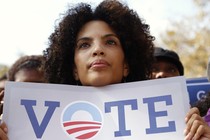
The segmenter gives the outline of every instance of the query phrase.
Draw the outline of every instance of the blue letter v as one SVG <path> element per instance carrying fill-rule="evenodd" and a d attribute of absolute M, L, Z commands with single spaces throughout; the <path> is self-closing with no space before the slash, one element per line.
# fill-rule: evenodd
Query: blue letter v
<path fill-rule="evenodd" d="M 32 106 L 35 106 L 36 104 L 36 100 L 21 100 L 21 105 L 24 105 L 29 118 L 35 133 L 37 138 L 41 138 L 51 118 L 55 110 L 55 108 L 60 106 L 60 103 L 59 102 L 49 101 L 45 101 L 45 106 L 48 106 L 48 109 L 40 125 L 39 124 L 36 116 Z"/>

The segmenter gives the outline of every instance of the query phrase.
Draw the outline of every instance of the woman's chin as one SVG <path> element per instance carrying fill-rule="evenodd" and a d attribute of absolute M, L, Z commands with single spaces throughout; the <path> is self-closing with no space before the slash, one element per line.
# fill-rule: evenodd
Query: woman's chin
<path fill-rule="evenodd" d="M 89 86 L 100 87 L 110 85 L 112 83 L 108 82 L 101 81 L 99 82 L 93 82 L 89 84 Z"/>
<path fill-rule="evenodd" d="M 99 87 L 106 86 L 112 84 L 121 83 L 121 78 L 117 78 L 112 75 L 99 74 L 97 75 L 91 75 L 88 77 L 83 78 L 85 77 L 82 78 L 84 79 L 80 79 L 83 86 L 90 86 Z M 82 81 L 83 80 L 85 81 Z"/>
<path fill-rule="evenodd" d="M 113 82 L 104 78 L 102 79 L 94 79 L 90 80 L 85 83 L 82 84 L 82 85 L 86 86 L 90 86 L 99 87 L 106 86 L 112 84 L 113 84 Z"/>

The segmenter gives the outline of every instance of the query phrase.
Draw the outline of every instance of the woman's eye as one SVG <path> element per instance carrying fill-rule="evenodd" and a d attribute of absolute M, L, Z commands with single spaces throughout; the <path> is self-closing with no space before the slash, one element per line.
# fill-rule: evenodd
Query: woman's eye
<path fill-rule="evenodd" d="M 107 40 L 107 44 L 110 45 L 116 45 L 117 44 L 116 41 L 112 40 Z"/>
<path fill-rule="evenodd" d="M 86 48 L 90 46 L 90 44 L 88 43 L 82 43 L 77 46 L 80 48 Z"/>

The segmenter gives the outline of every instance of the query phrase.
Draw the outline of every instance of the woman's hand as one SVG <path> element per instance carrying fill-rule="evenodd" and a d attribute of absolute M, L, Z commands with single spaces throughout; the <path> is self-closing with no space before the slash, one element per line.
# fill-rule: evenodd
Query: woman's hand
<path fill-rule="evenodd" d="M 7 134 L 8 130 L 6 124 L 3 122 L 0 126 L 0 140 L 8 140 Z"/>
<path fill-rule="evenodd" d="M 185 119 L 186 123 L 186 128 L 184 132 L 185 136 L 185 140 L 210 140 L 210 128 L 204 120 L 200 115 L 199 110 L 195 107 L 193 108 L 191 108 L 189 112 L 187 114 Z"/>

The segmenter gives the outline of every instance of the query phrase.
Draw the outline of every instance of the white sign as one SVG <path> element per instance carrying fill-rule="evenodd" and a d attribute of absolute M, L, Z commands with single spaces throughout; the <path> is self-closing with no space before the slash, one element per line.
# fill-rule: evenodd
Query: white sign
<path fill-rule="evenodd" d="M 47 84 L 31 83 L 11 82 L 7 82 L 6 87 L 5 96 L 4 113 L 3 118 L 8 126 L 9 131 L 8 135 L 10 140 L 38 140 L 36 139 L 46 140 L 126 140 L 177 140 L 184 139 L 183 131 L 185 127 L 184 119 L 187 111 L 189 110 L 189 100 L 186 85 L 186 81 L 184 77 L 178 77 L 174 78 L 167 78 L 159 80 L 149 80 L 145 81 L 119 84 L 102 87 L 90 87 L 65 85 Z"/>

